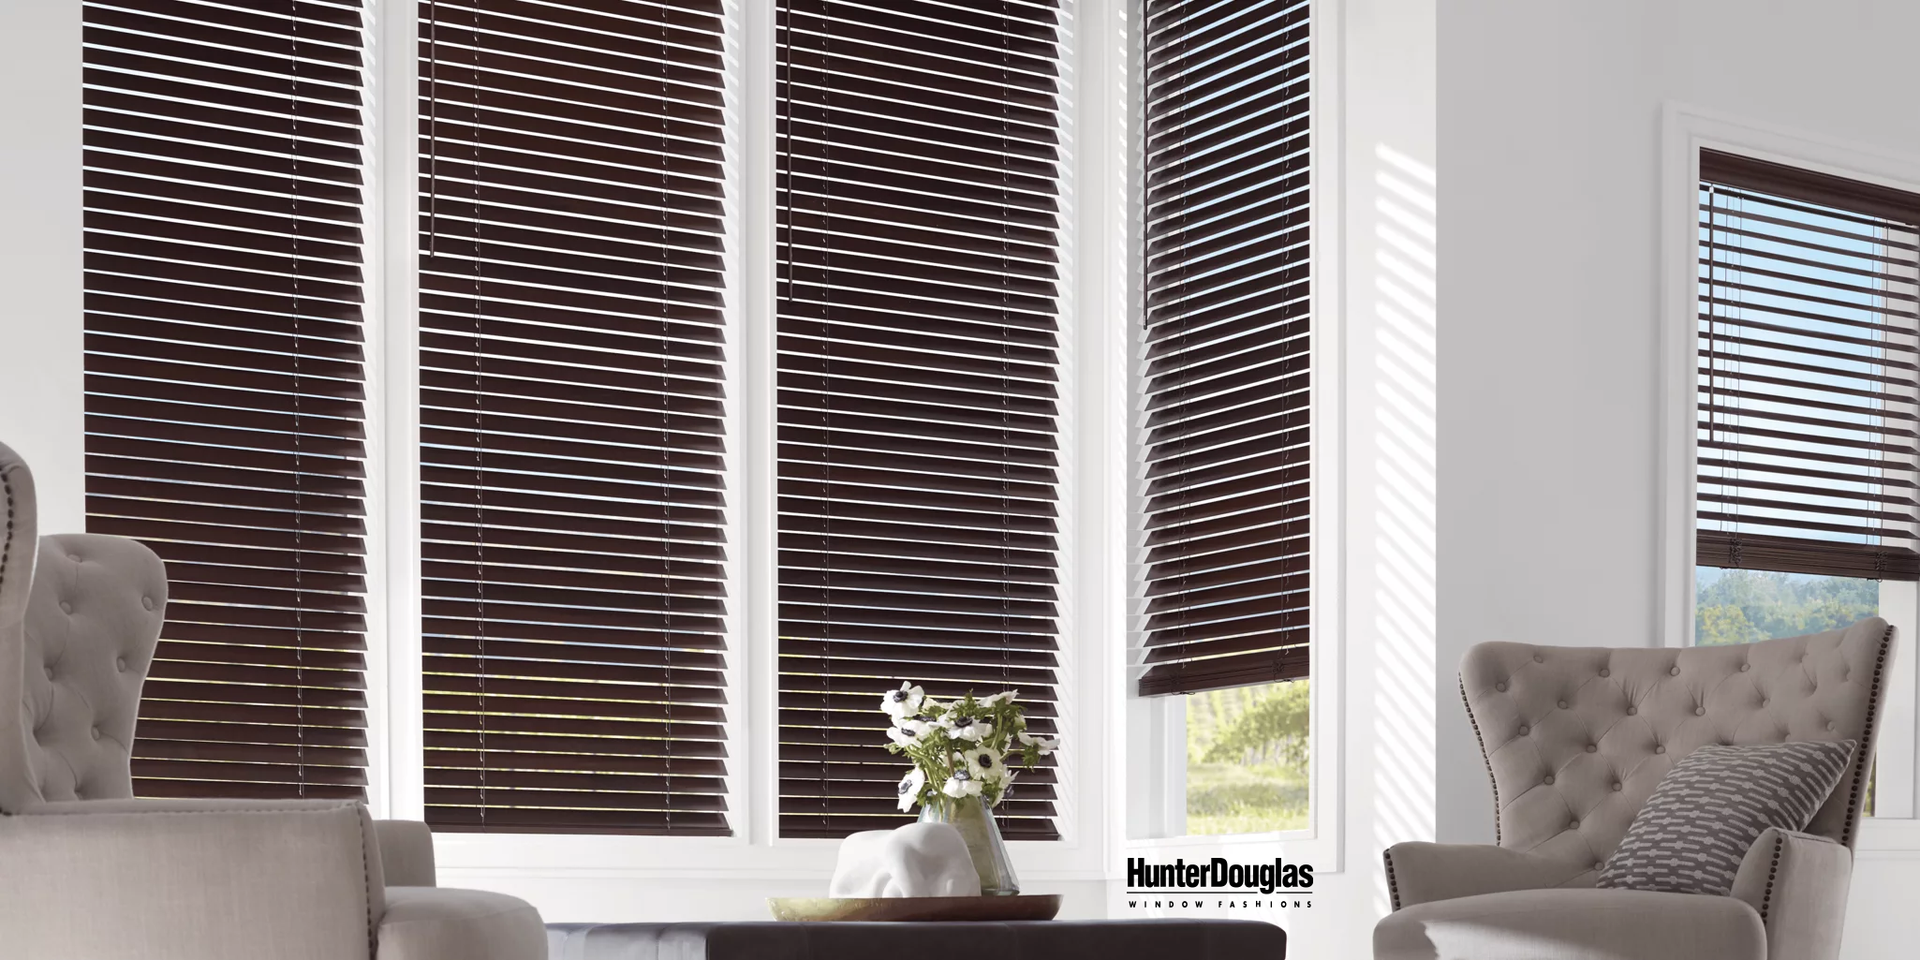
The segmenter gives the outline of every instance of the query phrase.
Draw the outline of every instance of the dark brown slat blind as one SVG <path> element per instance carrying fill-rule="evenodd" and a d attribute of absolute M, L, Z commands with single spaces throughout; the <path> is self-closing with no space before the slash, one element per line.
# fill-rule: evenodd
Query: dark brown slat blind
<path fill-rule="evenodd" d="M 1183 693 L 1307 677 L 1309 632 L 1311 344 L 1310 321 L 1309 6 L 1305 0 L 1148 0 L 1145 27 L 1145 215 L 1143 356 L 1145 628 L 1138 689 L 1141 696 Z"/>
<path fill-rule="evenodd" d="M 362 274 L 367 124 L 365 12 L 352 0 L 225 4 L 172 0 L 118 0 L 84 4 L 86 484 L 89 531 L 143 540 L 167 561 L 172 597 L 160 647 L 144 692 L 132 769 L 138 794 L 158 797 L 363 798 L 365 754 Z"/>
<path fill-rule="evenodd" d="M 1036 732 L 1054 733 L 1057 632 L 1057 359 L 1062 14 L 1055 3 L 1024 0 L 782 0 L 778 5 L 778 446 L 780 834 L 787 837 L 833 837 L 906 823 L 893 798 L 907 762 L 886 753 L 879 693 L 910 678 L 938 699 L 1018 687 Z M 997 810 L 1009 838 L 1054 839 L 1054 767 L 1026 772 Z"/>
<path fill-rule="evenodd" d="M 421 407 L 427 820 L 438 830 L 727 835 L 724 756 L 725 539 L 724 274 L 726 145 L 721 0 L 426 0 L 420 9 Z"/>
<path fill-rule="evenodd" d="M 1700 156 L 1697 490 L 1697 561 L 1700 565 L 1896 580 L 1920 580 L 1920 554 L 1915 553 L 1917 424 L 1920 375 L 1920 195 L 1713 151 Z"/>

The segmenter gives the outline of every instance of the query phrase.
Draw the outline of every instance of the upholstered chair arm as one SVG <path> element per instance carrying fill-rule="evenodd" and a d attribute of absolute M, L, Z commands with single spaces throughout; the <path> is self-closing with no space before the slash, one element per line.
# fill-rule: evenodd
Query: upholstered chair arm
<path fill-rule="evenodd" d="M 41 804 L 0 818 L 0 862 L 13 880 L 0 898 L 0 942 L 9 956 L 125 960 L 367 960 L 385 910 L 385 890 L 371 821 L 360 804 L 341 801 L 113 800 Z"/>
<path fill-rule="evenodd" d="M 1392 908 L 1397 910 L 1420 903 L 1508 891 L 1564 886 L 1586 871 L 1588 866 L 1491 845 L 1408 842 L 1393 845 L 1384 852 Z"/>
<path fill-rule="evenodd" d="M 1848 847 L 1824 837 L 1772 828 L 1764 831 L 1745 856 L 1735 876 L 1731 895 L 1750 904 L 1761 916 L 1767 936 L 1769 957 L 1803 960 L 1833 960 L 1838 957 L 1852 866 L 1852 852 Z"/>
<path fill-rule="evenodd" d="M 420 821 L 376 820 L 374 824 L 387 886 L 436 887 L 436 868 L 432 835 L 427 825 Z"/>

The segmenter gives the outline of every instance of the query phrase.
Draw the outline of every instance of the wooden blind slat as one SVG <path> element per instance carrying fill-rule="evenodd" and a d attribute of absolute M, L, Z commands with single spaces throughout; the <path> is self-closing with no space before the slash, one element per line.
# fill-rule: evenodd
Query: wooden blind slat
<path fill-rule="evenodd" d="M 1706 566 L 1898 580 L 1920 580 L 1920 554 L 1916 554 L 1916 420 L 1920 341 L 1920 197 L 1884 187 L 1709 150 L 1701 152 L 1696 492 L 1697 563 Z"/>
<path fill-rule="evenodd" d="M 445 831 L 726 835 L 727 433 L 725 74 L 719 5 L 703 0 L 628 1 L 422 0 L 420 10 L 421 472 L 427 822 Z"/>
<path fill-rule="evenodd" d="M 778 421 L 780 834 L 789 837 L 833 837 L 906 823 L 893 798 L 906 762 L 884 751 L 886 718 L 875 709 L 880 692 L 910 678 L 938 698 L 1019 688 L 1037 730 L 1052 731 L 1058 642 L 1058 355 L 1063 154 L 1060 84 L 1063 30 L 1056 7 L 1015 0 L 958 3 L 783 0 L 777 6 Z M 1009 837 L 1055 839 L 1052 777 L 1026 776 L 996 811 Z"/>
<path fill-rule="evenodd" d="M 365 797 L 365 621 L 363 235 L 369 124 L 367 14 L 358 2 L 291 2 L 269 9 L 122 0 L 85 4 L 87 529 L 143 540 L 168 562 L 174 597 L 143 698 L 133 764 L 136 793 L 157 797 Z"/>
<path fill-rule="evenodd" d="M 1140 696 L 1185 693 L 1306 677 L 1310 595 L 1312 336 L 1310 317 L 1310 6 L 1300 0 L 1208 4 L 1181 0 L 1151 0 L 1146 4 L 1144 323 L 1145 366 L 1142 373 L 1145 568 L 1140 578 L 1143 638 L 1136 659 Z"/>

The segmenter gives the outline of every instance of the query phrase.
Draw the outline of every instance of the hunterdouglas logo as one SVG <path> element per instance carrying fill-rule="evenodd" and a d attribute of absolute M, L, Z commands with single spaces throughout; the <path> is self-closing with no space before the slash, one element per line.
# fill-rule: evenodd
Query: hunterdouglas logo
<path fill-rule="evenodd" d="M 1270 863 L 1248 864 L 1229 863 L 1226 859 L 1217 857 L 1207 862 L 1188 863 L 1179 859 L 1170 864 L 1150 864 L 1143 858 L 1129 858 L 1127 869 L 1127 893 L 1153 893 L 1178 890 L 1198 894 L 1237 894 L 1257 892 L 1261 894 L 1310 892 L 1313 882 L 1313 867 L 1308 864 L 1290 864 L 1277 857 Z"/>

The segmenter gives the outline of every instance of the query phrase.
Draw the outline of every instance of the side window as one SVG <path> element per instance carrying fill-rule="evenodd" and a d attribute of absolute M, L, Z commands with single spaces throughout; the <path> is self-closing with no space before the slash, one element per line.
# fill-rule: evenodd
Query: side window
<path fill-rule="evenodd" d="M 1698 274 L 1695 643 L 1743 643 L 1835 629 L 1872 615 L 1911 621 L 1911 582 L 1920 576 L 1920 557 L 1914 550 L 1916 403 L 1920 398 L 1920 310 L 1920 198 L 1891 189 L 1713 151 L 1702 151 L 1698 189 Z"/>
<path fill-rule="evenodd" d="M 1137 695 L 1143 697 L 1182 694 L 1169 709 L 1185 708 L 1185 830 L 1175 814 L 1164 830 L 1192 835 L 1264 833 L 1307 828 L 1310 610 L 1314 535 L 1312 414 L 1311 215 L 1310 5 L 1296 0 L 1204 5 L 1150 0 L 1145 6 L 1143 251 L 1144 304 L 1138 337 L 1137 472 L 1144 511 L 1139 532 Z M 1177 742 L 1166 753 L 1166 780 L 1179 775 Z"/>

